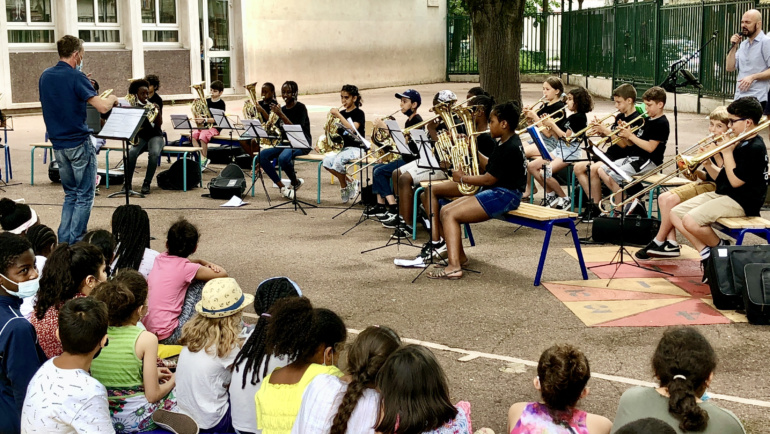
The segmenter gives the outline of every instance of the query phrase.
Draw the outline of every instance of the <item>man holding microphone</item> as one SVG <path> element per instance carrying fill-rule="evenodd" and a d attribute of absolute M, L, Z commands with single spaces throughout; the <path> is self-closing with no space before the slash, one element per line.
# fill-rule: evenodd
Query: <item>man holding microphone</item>
<path fill-rule="evenodd" d="M 726 59 L 726 68 L 727 72 L 738 71 L 737 84 L 734 99 L 736 100 L 742 97 L 755 97 L 761 104 L 766 115 L 770 113 L 767 103 L 770 89 L 770 41 L 762 30 L 761 13 L 755 9 L 750 9 L 743 14 L 741 22 L 741 33 L 733 35 L 730 40 L 732 44 Z M 745 36 L 747 40 L 742 41 Z"/>
<path fill-rule="evenodd" d="M 39 93 L 45 125 L 54 150 L 55 158 L 59 164 L 61 181 L 65 194 L 58 234 L 59 242 L 73 243 L 80 240 L 86 231 L 94 199 L 97 165 L 95 150 L 90 139 L 91 132 L 86 123 L 86 101 L 102 113 L 107 113 L 117 102 L 117 96 L 111 95 L 103 100 L 98 96 L 87 76 L 82 71 L 84 55 L 83 40 L 67 34 L 57 42 L 59 61 L 55 66 L 46 69 L 41 75 L 39 81 Z"/>

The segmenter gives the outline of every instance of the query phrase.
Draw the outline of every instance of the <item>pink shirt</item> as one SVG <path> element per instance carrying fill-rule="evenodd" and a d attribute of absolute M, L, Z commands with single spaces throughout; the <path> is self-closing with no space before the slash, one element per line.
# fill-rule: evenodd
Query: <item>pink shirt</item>
<path fill-rule="evenodd" d="M 168 338 L 178 326 L 178 318 L 181 313 L 187 288 L 194 278 L 201 265 L 196 263 L 192 263 L 189 259 L 171 255 L 164 251 L 156 259 L 148 278 L 148 314 L 141 320 L 147 330 L 157 335 L 160 340 Z"/>

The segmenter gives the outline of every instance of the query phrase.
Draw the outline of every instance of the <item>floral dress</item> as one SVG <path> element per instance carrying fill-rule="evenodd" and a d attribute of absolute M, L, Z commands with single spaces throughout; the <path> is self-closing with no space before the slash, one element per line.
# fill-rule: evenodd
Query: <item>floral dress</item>
<path fill-rule="evenodd" d="M 589 434 L 586 422 L 587 414 L 585 411 L 574 409 L 570 412 L 563 412 L 558 415 L 562 416 L 559 423 L 554 422 L 551 412 L 546 405 L 536 402 L 532 402 L 527 404 L 520 417 L 510 434 L 528 434 L 532 433 L 543 434 Z"/>

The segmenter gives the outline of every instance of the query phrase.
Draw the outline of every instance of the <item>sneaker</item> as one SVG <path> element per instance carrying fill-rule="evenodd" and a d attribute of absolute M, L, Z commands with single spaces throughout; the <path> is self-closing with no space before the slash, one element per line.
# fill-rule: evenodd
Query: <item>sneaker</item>
<path fill-rule="evenodd" d="M 677 257 L 681 255 L 681 247 L 678 245 L 674 245 L 670 242 L 667 239 L 662 245 L 658 246 L 657 244 L 648 250 L 648 255 L 653 258 L 668 258 Z"/>
<path fill-rule="evenodd" d="M 363 214 L 367 217 L 378 217 L 378 218 L 387 214 L 387 208 L 381 204 L 377 204 L 376 206 L 368 207 L 365 210 Z"/>
<path fill-rule="evenodd" d="M 352 189 L 351 198 L 353 198 L 357 197 L 360 191 L 360 186 L 361 184 L 359 180 L 354 180 L 352 184 Z"/>
<path fill-rule="evenodd" d="M 658 246 L 655 242 L 654 240 L 644 247 L 645 248 L 640 249 L 634 254 L 635 258 L 642 260 L 647 260 L 651 258 L 649 254 L 648 253 L 649 250 L 654 248 L 658 248 Z"/>
<path fill-rule="evenodd" d="M 592 204 L 587 205 L 582 216 L 582 222 L 589 223 L 593 222 L 594 218 L 599 217 L 602 213 L 600 209 L 597 205 L 592 203 Z"/>
<path fill-rule="evenodd" d="M 298 178 L 297 181 L 298 181 L 297 184 L 291 184 L 291 189 L 293 189 L 295 191 L 301 188 L 305 181 L 301 178 Z"/>
<path fill-rule="evenodd" d="M 101 181 L 101 175 L 97 174 L 95 181 L 95 185 L 98 189 L 98 187 Z"/>
<path fill-rule="evenodd" d="M 549 194 L 543 199 L 542 206 L 544 206 L 550 208 L 556 208 L 557 203 L 558 203 L 560 198 L 554 194 Z"/>
<path fill-rule="evenodd" d="M 281 187 L 281 194 L 286 198 L 290 200 L 294 200 L 295 190 L 287 187 Z"/>
<path fill-rule="evenodd" d="M 210 161 L 209 159 L 205 157 L 201 157 L 201 161 L 200 163 L 202 168 L 204 169 L 208 166 Z"/>
<path fill-rule="evenodd" d="M 199 428 L 194 419 L 182 413 L 169 411 L 162 409 L 156 409 L 152 415 L 152 420 L 160 427 L 176 434 L 199 434 Z"/>
<path fill-rule="evenodd" d="M 398 214 L 392 213 L 387 213 L 386 217 L 380 220 L 383 227 L 393 229 L 397 228 L 400 223 L 402 223 L 402 220 Z"/>
<path fill-rule="evenodd" d="M 350 187 L 349 185 L 340 189 L 341 199 L 342 203 L 347 203 L 350 199 Z"/>
<path fill-rule="evenodd" d="M 420 256 L 426 260 L 430 259 L 430 254 L 432 250 L 433 259 L 445 259 L 447 256 L 447 249 L 445 241 L 442 240 L 440 243 L 436 244 L 431 241 L 426 242 L 423 246 L 421 250 Z"/>
<path fill-rule="evenodd" d="M 412 228 L 405 224 L 401 224 L 393 231 L 395 232 L 391 235 L 391 239 L 404 239 L 408 238 L 412 236 Z"/>
<path fill-rule="evenodd" d="M 708 269 L 710 261 L 710 255 L 708 258 L 701 260 L 701 270 L 703 271 L 702 282 L 702 283 L 707 284 L 709 280 L 708 277 Z"/>
<path fill-rule="evenodd" d="M 142 186 L 141 189 L 141 193 L 147 195 L 145 194 L 150 194 L 150 191 L 151 185 L 149 181 L 145 181 Z"/>
<path fill-rule="evenodd" d="M 559 197 L 554 203 L 552 207 L 552 208 L 562 210 L 569 210 L 571 206 L 571 199 L 568 197 Z"/>

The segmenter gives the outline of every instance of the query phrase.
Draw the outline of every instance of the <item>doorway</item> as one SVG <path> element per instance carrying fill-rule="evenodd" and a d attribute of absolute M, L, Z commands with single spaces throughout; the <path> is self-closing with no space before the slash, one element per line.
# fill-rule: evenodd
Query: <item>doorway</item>
<path fill-rule="evenodd" d="M 232 39 L 231 12 L 231 0 L 199 0 L 199 20 L 201 40 L 201 75 L 206 83 L 206 88 L 209 88 L 212 82 L 218 80 L 223 82 L 225 90 L 232 89 Z"/>

